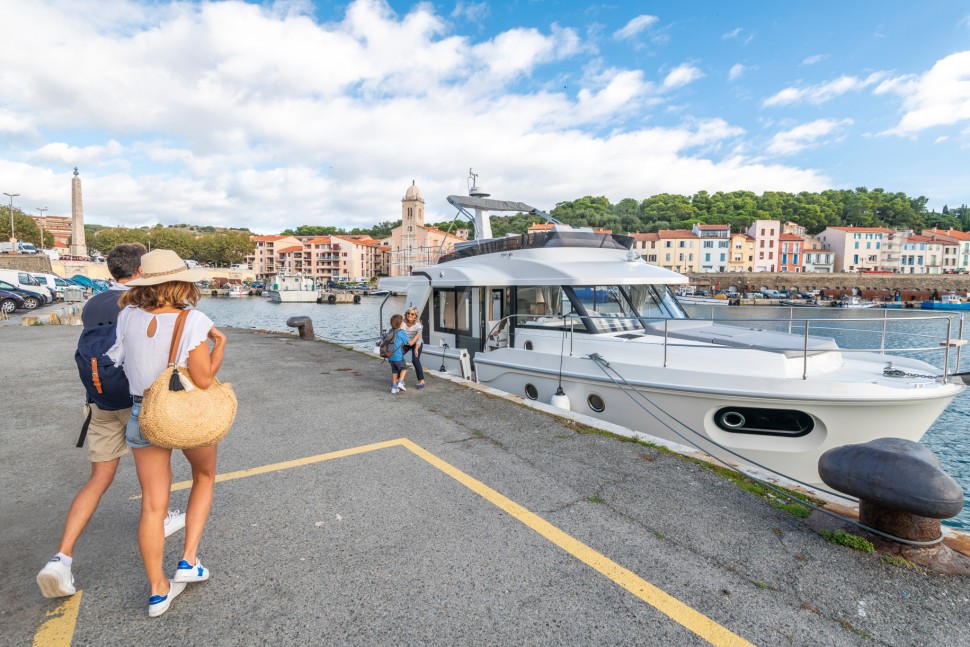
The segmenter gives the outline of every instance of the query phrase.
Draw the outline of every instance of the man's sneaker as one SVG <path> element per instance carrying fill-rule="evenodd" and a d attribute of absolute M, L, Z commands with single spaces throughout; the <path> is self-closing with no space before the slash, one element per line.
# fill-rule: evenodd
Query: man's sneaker
<path fill-rule="evenodd" d="M 417 385 L 417 389 L 419 390 L 423 390 L 425 387 L 425 383 L 420 383 Z"/>
<path fill-rule="evenodd" d="M 148 613 L 149 617 L 157 617 L 165 613 L 168 609 L 173 599 L 179 595 L 185 588 L 186 584 L 178 582 L 170 581 L 170 590 L 167 595 L 152 595 L 149 599 L 149 608 Z"/>
<path fill-rule="evenodd" d="M 63 563 L 59 557 L 55 556 L 47 563 L 37 575 L 36 580 L 43 596 L 47 598 L 70 596 L 76 592 L 71 567 Z"/>
<path fill-rule="evenodd" d="M 397 394 L 399 389 L 397 388 L 399 387 L 395 386 L 390 390 L 391 394 Z"/>
<path fill-rule="evenodd" d="M 209 577 L 209 571 L 197 560 L 194 567 L 185 560 L 180 560 L 177 567 L 174 577 L 172 579 L 173 582 L 187 583 L 206 581 Z"/>
<path fill-rule="evenodd" d="M 401 391 L 407 391 L 403 382 L 399 382 L 397 386 L 398 390 Z"/>
<path fill-rule="evenodd" d="M 186 519 L 186 514 L 181 512 L 177 509 L 173 510 L 170 510 L 164 522 L 164 529 L 165 537 L 169 536 L 181 529 L 184 528 Z"/>

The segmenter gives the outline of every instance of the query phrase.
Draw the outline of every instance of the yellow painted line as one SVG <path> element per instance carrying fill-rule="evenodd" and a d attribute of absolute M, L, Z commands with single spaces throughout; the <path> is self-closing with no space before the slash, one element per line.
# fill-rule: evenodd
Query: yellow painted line
<path fill-rule="evenodd" d="M 47 612 L 48 618 L 36 633 L 33 642 L 33 647 L 69 647 L 72 641 L 83 591 L 78 591 L 54 609 Z"/>
<path fill-rule="evenodd" d="M 216 483 L 288 469 L 339 458 L 365 453 L 403 444 L 405 439 L 397 439 L 338 451 L 287 461 L 281 462 L 229 473 L 217 474 L 215 479 Z M 192 484 L 191 480 L 172 483 L 171 490 L 173 492 L 190 488 Z M 132 496 L 131 500 L 141 499 L 141 494 Z"/>
<path fill-rule="evenodd" d="M 308 465 L 328 460 L 355 455 L 395 446 L 402 446 L 502 510 L 574 557 L 592 568 L 687 629 L 717 647 L 754 647 L 749 642 L 598 552 L 511 500 L 431 453 L 407 438 L 397 439 L 229 473 L 217 475 L 216 483 Z M 172 484 L 172 491 L 191 488 L 191 480 Z"/>
<path fill-rule="evenodd" d="M 752 644 L 685 604 L 567 534 L 533 513 L 407 439 L 401 443 L 418 456 L 524 524 L 542 536 L 697 635 L 716 646 L 748 646 Z"/>

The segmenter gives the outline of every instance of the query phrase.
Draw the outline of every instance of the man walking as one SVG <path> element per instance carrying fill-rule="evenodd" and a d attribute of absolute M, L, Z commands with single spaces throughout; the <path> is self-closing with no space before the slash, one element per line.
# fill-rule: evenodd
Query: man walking
<path fill-rule="evenodd" d="M 132 407 L 115 410 L 106 410 L 89 401 L 90 420 L 87 431 L 88 455 L 91 462 L 91 476 L 78 492 L 70 507 L 58 551 L 39 573 L 36 578 L 42 594 L 49 598 L 73 595 L 76 591 L 72 571 L 73 553 L 76 542 L 97 508 L 102 497 L 113 481 L 121 457 L 129 451 L 126 444 L 125 431 Z M 108 269 L 114 280 L 109 289 L 90 298 L 82 310 L 82 322 L 85 330 L 100 326 L 114 326 L 121 308 L 118 303 L 121 292 L 127 289 L 126 283 L 140 276 L 141 257 L 148 251 L 142 244 L 120 244 L 109 252 L 106 259 Z M 165 535 L 169 535 L 184 527 L 186 514 L 171 510 L 165 522 Z"/>

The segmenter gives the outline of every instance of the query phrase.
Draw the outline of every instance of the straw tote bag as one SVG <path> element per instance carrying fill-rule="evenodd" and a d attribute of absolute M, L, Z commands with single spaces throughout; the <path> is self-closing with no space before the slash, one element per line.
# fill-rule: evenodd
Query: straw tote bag
<path fill-rule="evenodd" d="M 238 401 L 230 384 L 223 384 L 215 378 L 207 389 L 197 388 L 192 382 L 187 369 L 180 368 L 176 364 L 178 346 L 189 310 L 183 310 L 177 318 L 171 344 L 168 366 L 145 392 L 139 417 L 139 423 L 144 437 L 154 445 L 165 448 L 180 449 L 190 449 L 212 445 L 220 441 L 228 432 L 235 418 Z"/>

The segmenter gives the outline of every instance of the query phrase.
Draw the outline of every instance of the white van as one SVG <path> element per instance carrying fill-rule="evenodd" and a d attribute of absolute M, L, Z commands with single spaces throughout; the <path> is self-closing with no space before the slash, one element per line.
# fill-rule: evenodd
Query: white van
<path fill-rule="evenodd" d="M 31 273 L 33 277 L 37 279 L 41 285 L 47 287 L 56 300 L 63 298 L 63 292 L 65 288 L 75 284 L 69 282 L 62 278 L 53 274 Z"/>
<path fill-rule="evenodd" d="M 0 279 L 17 287 L 37 293 L 45 298 L 47 304 L 53 302 L 54 298 L 50 291 L 46 286 L 41 284 L 41 282 L 30 273 L 24 271 L 9 269 L 0 269 Z"/>

